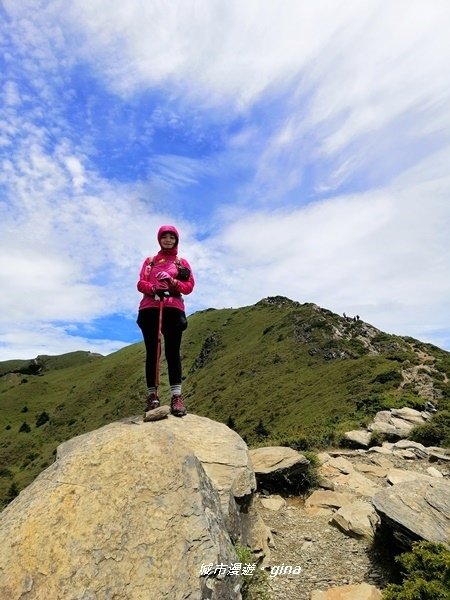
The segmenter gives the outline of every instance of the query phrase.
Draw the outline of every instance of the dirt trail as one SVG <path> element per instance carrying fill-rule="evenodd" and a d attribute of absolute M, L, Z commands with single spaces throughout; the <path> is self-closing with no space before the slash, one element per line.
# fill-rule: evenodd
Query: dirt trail
<path fill-rule="evenodd" d="M 309 600 L 312 590 L 325 590 L 331 587 L 349 584 L 370 583 L 381 589 L 389 582 L 389 568 L 393 563 L 392 556 L 387 556 L 385 548 L 378 548 L 366 540 L 347 536 L 329 522 L 330 517 L 321 515 L 313 516 L 307 513 L 304 508 L 304 501 L 297 497 L 286 498 L 287 506 L 277 512 L 264 508 L 258 499 L 258 509 L 264 521 L 272 531 L 276 547 L 272 549 L 271 566 L 282 565 L 301 566 L 301 574 L 278 574 L 269 578 L 271 593 L 271 600 Z M 425 473 L 431 463 L 426 459 L 406 460 L 400 457 L 388 456 L 395 468 Z M 354 456 L 344 456 L 354 465 L 359 462 L 370 463 L 370 455 Z M 389 486 L 385 479 L 367 473 L 364 475 L 380 486 Z M 439 466 L 445 477 L 450 477 L 449 466 Z M 350 492 L 348 488 L 336 486 L 335 491 Z"/>

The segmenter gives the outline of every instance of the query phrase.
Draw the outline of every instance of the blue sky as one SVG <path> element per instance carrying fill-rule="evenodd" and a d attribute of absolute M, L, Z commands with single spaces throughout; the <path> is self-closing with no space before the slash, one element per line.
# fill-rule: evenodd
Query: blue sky
<path fill-rule="evenodd" d="M 161 223 L 175 224 L 181 232 L 180 254 L 191 262 L 198 285 L 186 301 L 189 313 L 209 307 L 245 306 L 271 295 L 282 295 L 361 318 L 388 332 L 416 337 L 450 350 L 450 69 L 450 6 L 447 1 L 307 0 L 181 0 L 161 1 L 71 0 L 3 0 L 1 6 L 0 169 L 0 360 L 86 349 L 106 354 L 141 338 L 134 321 L 140 296 L 135 283 L 143 259 L 157 252 L 156 232 Z"/>

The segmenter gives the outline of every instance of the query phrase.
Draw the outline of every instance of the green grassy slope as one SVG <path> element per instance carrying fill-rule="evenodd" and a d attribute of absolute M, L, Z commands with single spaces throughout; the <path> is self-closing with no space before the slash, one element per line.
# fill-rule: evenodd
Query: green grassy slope
<path fill-rule="evenodd" d="M 425 400 L 413 384 L 400 388 L 402 369 L 427 368 L 442 409 L 449 408 L 450 353 L 412 339 L 387 335 L 362 322 L 347 321 L 341 317 L 311 304 L 301 304 L 277 297 L 240 309 L 207 310 L 191 315 L 183 340 L 184 391 L 190 411 L 231 424 L 250 444 L 289 443 L 299 448 L 337 442 L 342 432 L 367 421 L 369 415 L 383 408 L 406 405 L 422 407 Z M 29 361 L 10 361 L 0 364 L 0 501 L 4 502 L 29 483 L 53 460 L 56 447 L 60 442 L 123 417 L 141 413 L 145 394 L 144 369 L 145 350 L 141 343 L 132 345 L 106 357 L 85 353 L 72 353 L 58 357 L 39 357 L 40 365 L 39 374 L 29 374 Z M 164 401 L 169 399 L 165 366 L 163 361 L 160 391 Z M 39 416 L 44 423 L 37 426 Z"/>

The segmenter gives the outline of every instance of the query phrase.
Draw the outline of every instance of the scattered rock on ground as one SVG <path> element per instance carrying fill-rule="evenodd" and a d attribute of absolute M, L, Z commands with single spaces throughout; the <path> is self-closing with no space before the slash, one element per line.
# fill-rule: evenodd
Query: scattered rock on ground
<path fill-rule="evenodd" d="M 385 435 L 392 440 L 401 440 L 408 437 L 413 428 L 417 425 L 424 424 L 432 417 L 432 413 L 427 411 L 418 411 L 408 407 L 404 407 L 399 409 L 394 408 L 387 410 L 379 411 L 375 416 L 373 420 L 367 427 L 367 429 L 362 429 L 349 431 L 344 434 L 345 438 L 355 445 L 365 448 L 369 447 L 372 433 L 377 432 Z"/>
<path fill-rule="evenodd" d="M 392 531 L 394 536 L 402 545 L 407 547 L 413 541 L 421 539 L 433 542 L 440 542 L 448 544 L 450 540 L 450 482 L 439 478 L 428 477 L 424 479 L 420 479 L 398 483 L 390 488 L 385 488 L 374 496 L 372 502 L 381 519 Z"/>
<path fill-rule="evenodd" d="M 331 524 L 336 524 L 344 533 L 373 539 L 380 520 L 372 505 L 365 501 L 357 500 L 348 505 L 341 507 L 333 516 L 331 520 Z"/>
<path fill-rule="evenodd" d="M 429 479 L 429 475 L 424 474 L 419 472 L 411 471 L 404 469 L 400 469 L 394 468 L 389 471 L 387 475 L 387 481 L 393 485 L 401 483 L 408 481 L 414 481 L 420 479 Z"/>
<path fill-rule="evenodd" d="M 346 439 L 360 446 L 365 448 L 369 446 L 371 438 L 371 433 L 366 430 L 353 430 L 345 433 L 344 435 Z"/>
<path fill-rule="evenodd" d="M 336 510 L 351 503 L 352 499 L 351 495 L 327 490 L 316 490 L 309 495 L 305 502 L 305 509 L 308 513 L 313 515 L 322 514 L 330 514 L 331 511 Z"/>
<path fill-rule="evenodd" d="M 322 467 L 339 456 L 347 462 L 338 462 L 339 468 L 320 469 L 329 473 L 325 478 L 327 488 L 332 487 L 338 495 L 330 495 L 329 489 L 315 490 L 305 502 L 293 497 L 287 499 L 288 509 L 276 512 L 262 508 L 264 519 L 272 529 L 276 546 L 267 565 L 288 564 L 302 566 L 301 576 L 280 575 L 268 578 L 273 600 L 309 600 L 313 591 L 326 590 L 330 594 L 332 588 L 364 583 L 373 585 L 380 589 L 384 588 L 390 578 L 386 563 L 378 560 L 369 538 L 357 536 L 349 531 L 345 532 L 335 521 L 337 515 L 350 509 L 362 499 L 359 490 L 351 488 L 349 475 L 363 473 L 375 487 L 375 494 L 385 490 L 395 490 L 388 480 L 387 473 L 393 470 L 422 474 L 422 481 L 450 482 L 450 465 L 444 459 L 437 464 L 442 477 L 431 477 L 429 459 L 430 455 L 448 456 L 447 451 L 441 448 L 424 448 L 413 442 L 403 440 L 394 444 L 386 442 L 379 449 L 359 450 L 334 449 L 320 453 L 319 458 Z M 397 451 L 411 449 L 415 454 L 415 459 L 404 460 Z M 372 501 L 370 496 L 366 496 L 365 505 Z M 419 511 L 436 510 L 423 507 Z M 354 593 L 363 594 L 364 587 Z M 421 517 L 416 515 L 412 520 L 418 521 Z M 343 475 L 342 468 L 350 472 Z M 342 502 L 342 495 L 349 501 Z M 341 502 L 337 502 L 335 498 L 341 498 Z M 357 595 L 358 600 L 365 596 Z"/>
<path fill-rule="evenodd" d="M 342 587 L 332 588 L 326 591 L 320 591 L 312 592 L 311 596 L 311 600 L 377 600 L 381 599 L 381 592 L 375 587 L 365 583 L 357 585 L 343 586 Z"/>
<path fill-rule="evenodd" d="M 286 502 L 285 499 L 278 495 L 272 495 L 274 496 L 263 497 L 262 496 L 260 500 L 262 505 L 267 509 L 276 511 L 280 510 L 286 506 Z"/>

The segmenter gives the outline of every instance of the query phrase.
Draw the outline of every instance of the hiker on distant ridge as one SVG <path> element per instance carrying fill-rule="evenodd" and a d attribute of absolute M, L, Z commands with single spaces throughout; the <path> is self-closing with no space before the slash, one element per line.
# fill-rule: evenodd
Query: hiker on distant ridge
<path fill-rule="evenodd" d="M 145 412 L 158 408 L 160 404 L 158 393 L 158 337 L 160 308 L 162 312 L 162 333 L 164 337 L 165 354 L 168 366 L 169 381 L 171 393 L 171 414 L 182 417 L 187 413 L 181 392 L 182 370 L 180 351 L 182 335 L 187 326 L 184 302 L 181 294 L 191 294 L 195 283 L 191 267 L 187 261 L 177 256 L 179 237 L 177 229 L 170 225 L 162 225 L 156 235 L 161 249 L 156 255 L 145 260 L 142 266 L 137 287 L 140 292 L 144 294 L 139 306 L 137 323 L 142 332 L 146 349 L 146 361 L 145 366 L 148 394 Z"/>

